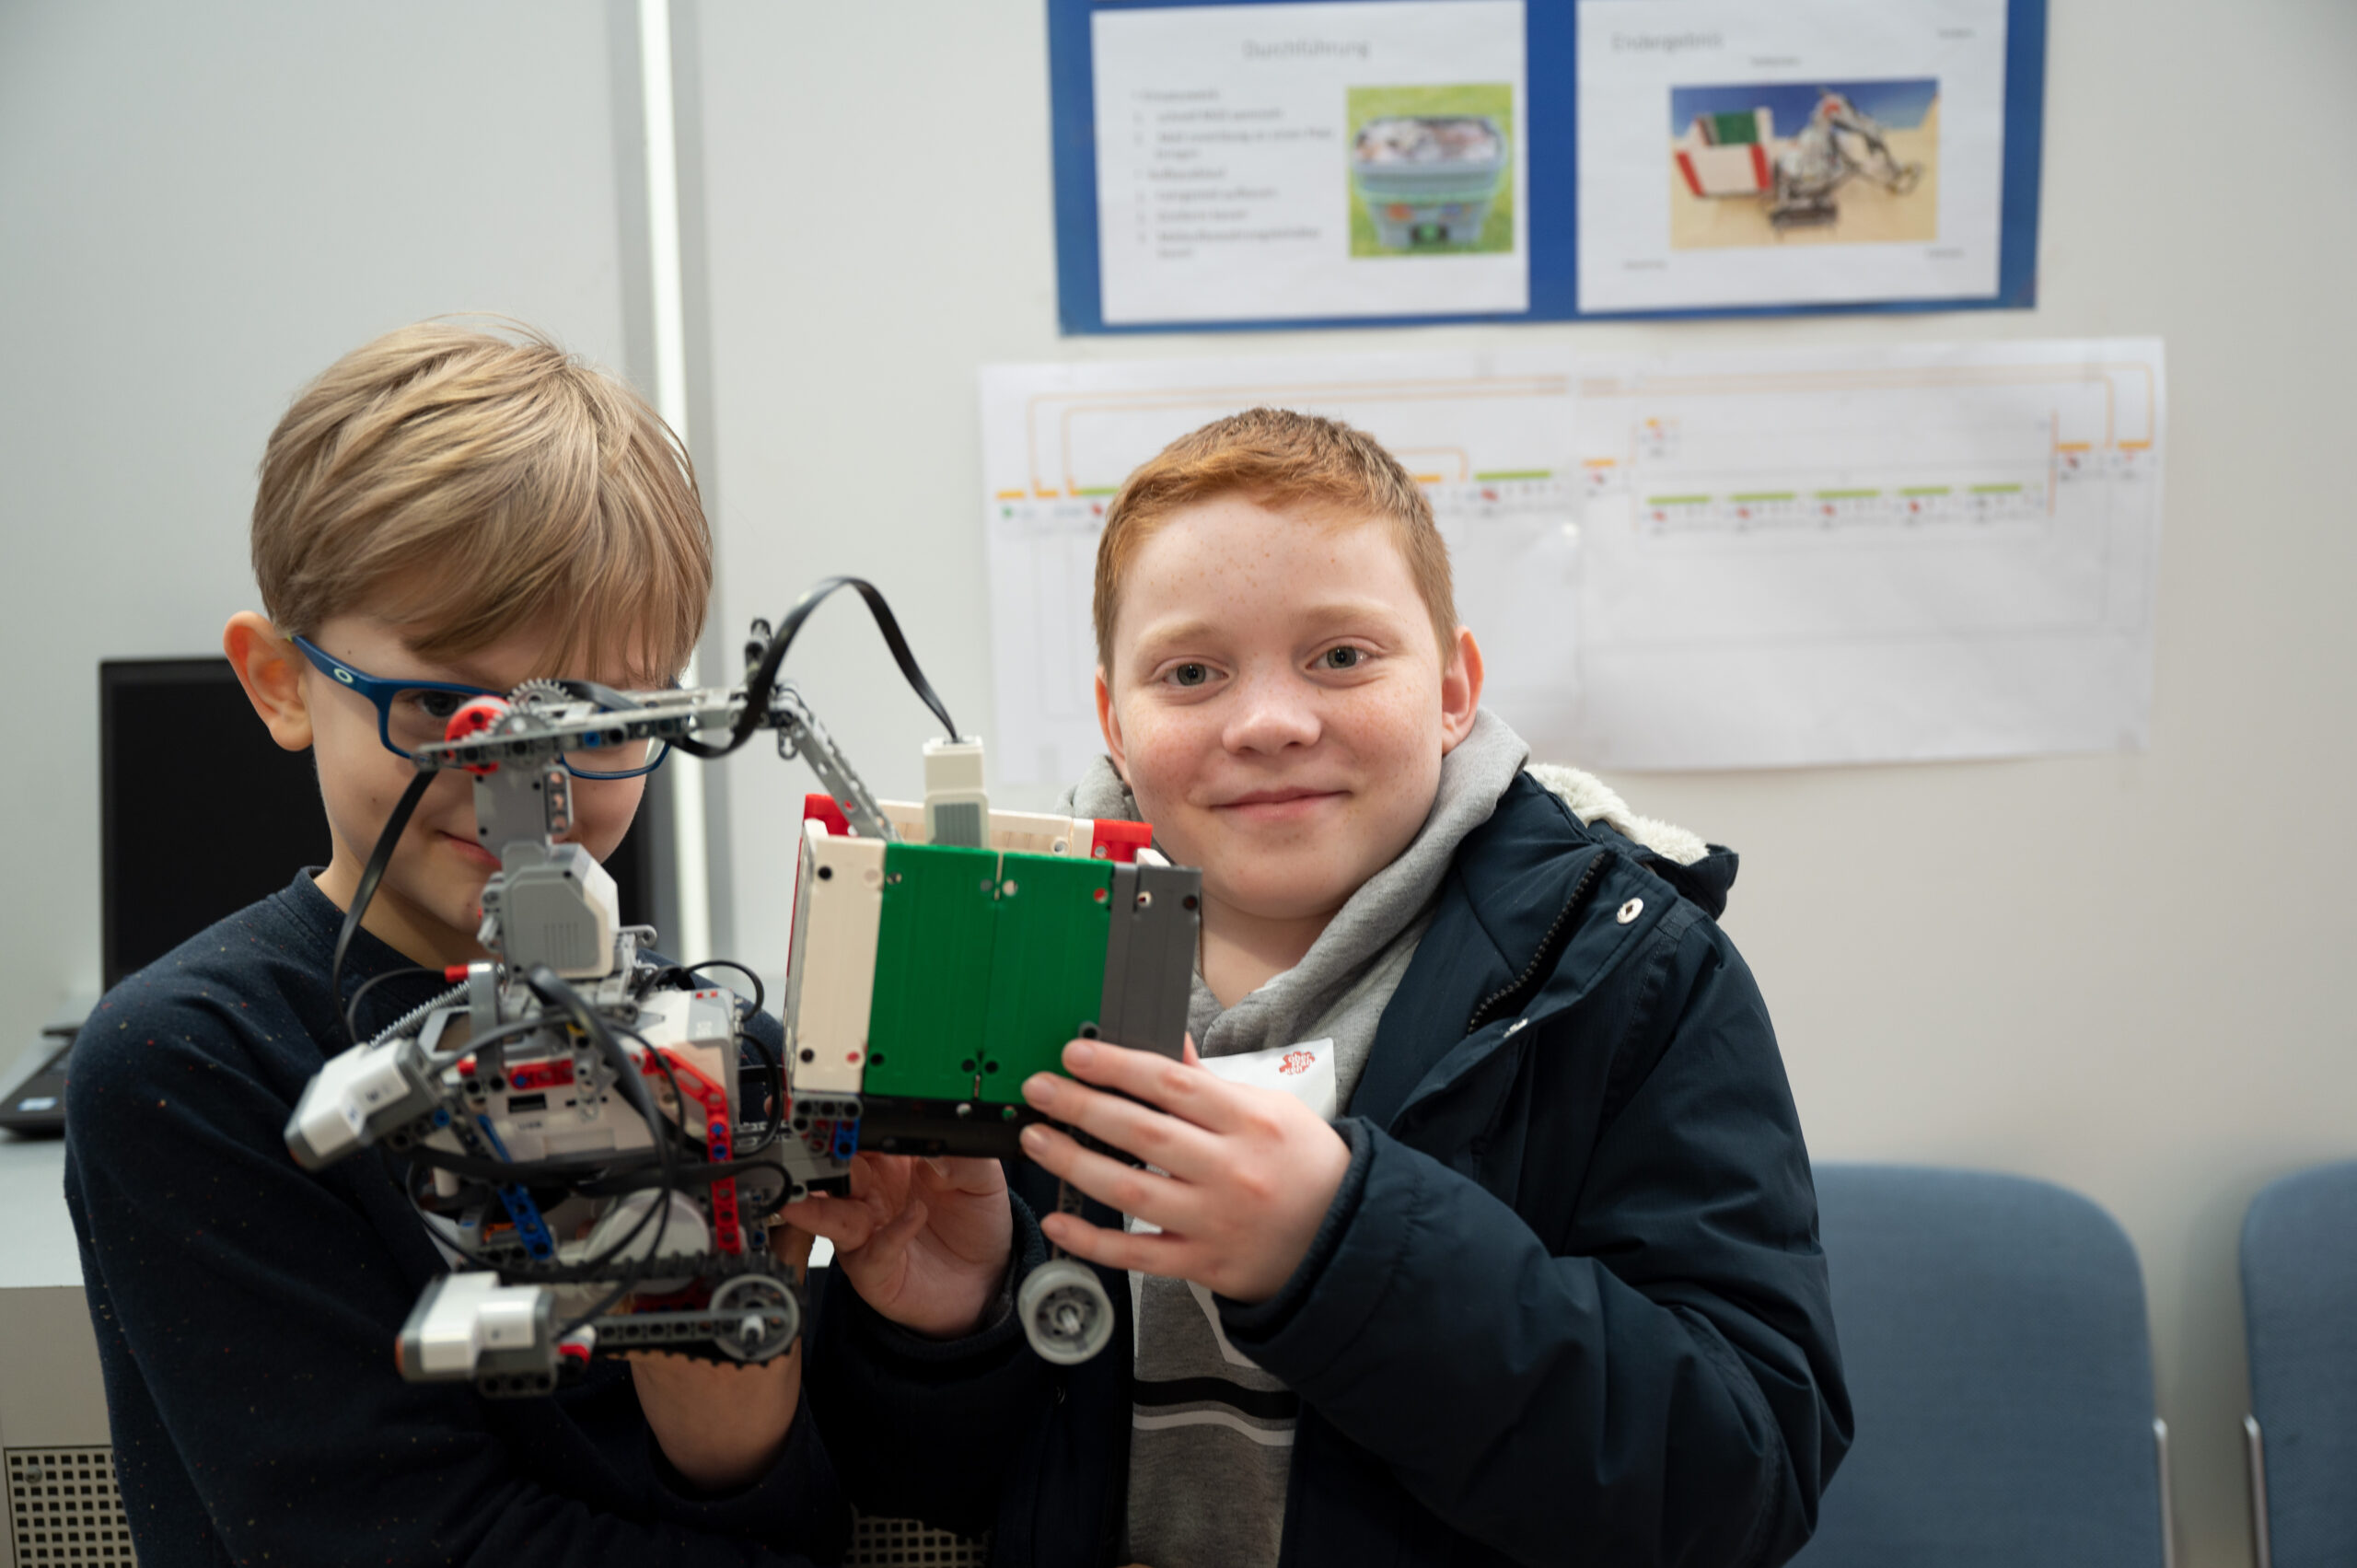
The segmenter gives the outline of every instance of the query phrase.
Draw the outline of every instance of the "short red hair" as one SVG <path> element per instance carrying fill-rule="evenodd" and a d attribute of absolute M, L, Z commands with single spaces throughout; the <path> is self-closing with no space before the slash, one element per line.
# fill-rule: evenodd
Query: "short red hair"
<path fill-rule="evenodd" d="M 1261 406 L 1215 421 L 1173 442 L 1131 474 L 1107 510 L 1096 563 L 1093 612 L 1099 663 L 1109 673 L 1114 626 L 1125 581 L 1138 552 L 1170 517 L 1186 507 L 1231 494 L 1241 494 L 1266 506 L 1304 510 L 1330 524 L 1381 522 L 1397 545 L 1431 617 L 1444 663 L 1454 649 L 1457 622 L 1449 558 L 1423 492 L 1396 459 L 1367 435 L 1340 421 Z"/>

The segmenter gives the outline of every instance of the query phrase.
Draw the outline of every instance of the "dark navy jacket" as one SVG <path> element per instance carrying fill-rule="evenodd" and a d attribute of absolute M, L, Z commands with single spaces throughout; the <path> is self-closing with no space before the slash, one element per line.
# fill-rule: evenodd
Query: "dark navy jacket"
<path fill-rule="evenodd" d="M 147 1568 L 456 1564 L 778 1568 L 841 1556 L 851 1525 L 807 1404 L 772 1471 L 743 1492 L 716 1499 L 691 1494 L 665 1461 L 641 1413 L 628 1367 L 601 1359 L 582 1384 L 547 1399 L 483 1400 L 466 1384 L 409 1384 L 396 1373 L 392 1345 L 421 1289 L 446 1266 L 383 1161 L 364 1153 L 314 1175 L 295 1164 L 282 1136 L 290 1110 L 340 1032 L 325 980 L 341 913 L 304 873 L 286 889 L 224 920 L 113 989 L 85 1026 L 71 1058 L 65 1180 L 105 1382 L 120 1485 L 139 1561 Z M 369 1018 L 384 1022 L 444 989 L 438 975 L 391 979 L 370 995 Z M 365 931 L 353 943 L 346 988 L 407 963 Z"/>
<path fill-rule="evenodd" d="M 1275 1299 L 1222 1307 L 1229 1340 L 1302 1397 L 1281 1555 L 1287 1566 L 1444 1563 L 1778 1564 L 1800 1547 L 1851 1434 L 1806 1154 L 1768 1016 L 1749 971 L 1715 923 L 1736 867 L 1728 851 L 1681 867 L 1573 814 L 1526 774 L 1458 851 L 1427 933 L 1386 1014 L 1343 1122 L 1354 1160 L 1308 1256 Z M 1111 1352 L 1076 1368 L 1054 1368 L 1030 1353 L 1013 1320 L 956 1344 L 925 1342 L 886 1323 L 837 1280 L 810 1365 L 811 1398 L 855 1503 L 967 1532 L 993 1529 L 993 1561 L 1048 1568 L 1109 1563 L 1120 1535 L 1130 1421 L 1129 1291 L 1120 1275 L 1100 1270 L 1120 1318 Z M 1034 1216 L 1053 1205 L 1053 1181 L 1028 1165 L 1013 1170 L 1020 1269 L 1045 1257 Z"/>

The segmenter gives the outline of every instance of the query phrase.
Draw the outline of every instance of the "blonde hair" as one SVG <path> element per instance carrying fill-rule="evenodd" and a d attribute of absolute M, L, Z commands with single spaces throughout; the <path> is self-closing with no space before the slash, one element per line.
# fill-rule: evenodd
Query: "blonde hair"
<path fill-rule="evenodd" d="M 1224 495 L 1239 493 L 1269 507 L 1304 510 L 1331 523 L 1381 522 L 1400 552 L 1430 616 L 1444 663 L 1452 656 L 1457 625 L 1449 558 L 1422 491 L 1397 459 L 1369 436 L 1340 421 L 1261 406 L 1215 421 L 1173 442 L 1131 474 L 1107 509 L 1096 563 L 1093 612 L 1099 663 L 1110 675 L 1114 625 L 1130 567 L 1147 541 L 1180 509 Z"/>
<path fill-rule="evenodd" d="M 552 628 L 552 673 L 671 677 L 684 667 L 702 628 L 712 581 L 711 542 L 691 460 L 674 434 L 634 391 L 520 323 L 497 319 L 498 332 L 438 319 L 401 329 L 345 354 L 298 394 L 271 436 L 261 467 L 251 532 L 252 564 L 267 611 L 283 634 L 308 633 L 338 614 L 362 610 L 396 625 L 424 657 L 463 656 L 528 625 Z M 616 631 L 629 633 L 632 671 L 575 669 L 575 663 L 611 652 Z"/>

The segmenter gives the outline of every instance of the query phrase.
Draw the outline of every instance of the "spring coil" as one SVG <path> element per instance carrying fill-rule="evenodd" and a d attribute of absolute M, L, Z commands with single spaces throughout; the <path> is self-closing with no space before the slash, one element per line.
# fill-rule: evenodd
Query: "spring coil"
<path fill-rule="evenodd" d="M 422 1004 L 392 1023 L 370 1040 L 369 1045 L 373 1048 L 415 1032 L 433 1013 L 465 996 L 469 987 L 462 982 Z"/>

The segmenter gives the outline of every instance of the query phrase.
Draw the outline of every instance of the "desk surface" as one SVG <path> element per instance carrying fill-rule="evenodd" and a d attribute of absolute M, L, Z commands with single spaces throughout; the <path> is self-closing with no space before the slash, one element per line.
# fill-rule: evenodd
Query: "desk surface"
<path fill-rule="evenodd" d="M 29 1140 L 0 1132 L 0 1289 L 82 1285 L 76 1241 L 63 1192 L 64 1143 L 61 1138 Z"/>

